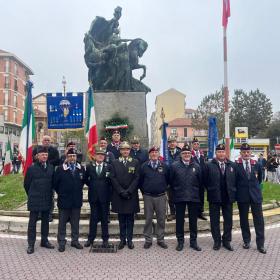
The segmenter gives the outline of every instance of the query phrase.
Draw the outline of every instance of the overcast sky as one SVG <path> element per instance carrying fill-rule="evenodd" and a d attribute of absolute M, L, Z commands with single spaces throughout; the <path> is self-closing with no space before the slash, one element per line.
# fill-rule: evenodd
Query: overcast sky
<path fill-rule="evenodd" d="M 115 6 L 119 5 L 123 8 L 120 24 L 122 38 L 142 38 L 148 42 L 149 46 L 140 63 L 147 65 L 147 78 L 143 81 L 153 90 L 148 95 L 148 119 L 154 108 L 155 96 L 172 87 L 186 94 L 187 107 L 196 108 L 204 96 L 221 88 L 223 81 L 223 48 L 221 19 L 222 9 L 222 0 L 102 0 L 8 0 L 0 0 L 1 9 L 0 24 L 0 49 L 14 53 L 33 69 L 34 93 L 62 91 L 62 76 L 66 76 L 67 84 L 67 91 L 86 91 L 88 86 L 87 71 L 83 58 L 84 50 L 83 39 L 84 35 L 89 29 L 92 20 L 98 15 L 111 20 Z M 280 7 L 280 0 L 231 0 L 231 16 L 228 27 L 228 58 L 229 86 L 230 92 L 237 88 L 248 90 L 258 88 L 266 94 L 272 100 L 274 112 L 280 110 L 279 94 L 280 82 L 280 19 L 279 15 Z M 134 76 L 139 77 L 140 72 L 136 72 Z"/>

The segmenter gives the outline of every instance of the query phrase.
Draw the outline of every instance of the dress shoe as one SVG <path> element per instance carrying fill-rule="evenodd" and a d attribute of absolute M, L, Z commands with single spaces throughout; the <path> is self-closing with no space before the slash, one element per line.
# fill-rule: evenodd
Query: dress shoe
<path fill-rule="evenodd" d="M 265 254 L 267 253 L 266 249 L 262 246 L 257 248 L 260 253 Z"/>
<path fill-rule="evenodd" d="M 198 218 L 202 220 L 205 220 L 206 222 L 207 219 L 202 212 L 199 216 L 198 214 Z"/>
<path fill-rule="evenodd" d="M 76 241 L 77 242 L 71 242 L 71 247 L 73 247 L 77 249 L 83 249 L 83 247 L 80 243 Z"/>
<path fill-rule="evenodd" d="M 223 242 L 223 247 L 228 250 L 230 251 L 234 251 L 233 247 L 231 246 L 230 242 Z"/>
<path fill-rule="evenodd" d="M 93 241 L 89 240 L 87 240 L 84 245 L 84 247 L 90 247 L 93 243 Z"/>
<path fill-rule="evenodd" d="M 168 248 L 167 244 L 163 241 L 159 242 L 157 242 L 157 245 L 164 249 L 167 249 Z"/>
<path fill-rule="evenodd" d="M 180 242 L 178 242 L 176 249 L 178 251 L 182 251 L 184 247 L 184 243 Z"/>
<path fill-rule="evenodd" d="M 152 243 L 150 242 L 145 242 L 143 248 L 145 249 L 149 249 L 152 245 Z"/>
<path fill-rule="evenodd" d="M 217 250 L 216 251 L 220 249 L 221 247 L 221 243 L 219 242 L 214 242 L 213 249 L 213 250 Z"/>
<path fill-rule="evenodd" d="M 244 242 L 243 247 L 245 249 L 249 249 L 250 247 L 250 242 Z"/>
<path fill-rule="evenodd" d="M 120 250 L 124 248 L 126 244 L 126 241 L 125 240 L 121 240 L 118 245 L 118 250 Z"/>
<path fill-rule="evenodd" d="M 58 250 L 60 252 L 64 252 L 65 250 L 65 245 L 59 245 Z"/>
<path fill-rule="evenodd" d="M 53 249 L 56 247 L 53 245 L 48 241 L 44 242 L 41 242 L 41 245 L 39 246 L 49 249 Z"/>
<path fill-rule="evenodd" d="M 132 241 L 128 241 L 127 244 L 128 248 L 130 249 L 134 249 L 134 245 Z"/>
<path fill-rule="evenodd" d="M 34 252 L 34 246 L 32 245 L 28 245 L 27 252 L 27 254 L 33 254 Z"/>
<path fill-rule="evenodd" d="M 195 244 L 191 244 L 190 247 L 196 251 L 201 251 L 202 249 L 196 244 L 198 243 L 193 243 Z"/>
<path fill-rule="evenodd" d="M 171 221 L 175 219 L 175 215 L 173 214 L 171 214 L 167 216 L 167 221 Z"/>
<path fill-rule="evenodd" d="M 109 245 L 108 241 L 103 241 L 102 246 L 104 248 L 108 248 L 109 246 Z"/>

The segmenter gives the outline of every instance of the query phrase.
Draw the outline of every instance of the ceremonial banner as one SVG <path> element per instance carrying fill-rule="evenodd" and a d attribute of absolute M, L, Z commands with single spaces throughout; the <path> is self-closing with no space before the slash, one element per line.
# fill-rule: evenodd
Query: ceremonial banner
<path fill-rule="evenodd" d="M 216 117 L 209 117 L 208 120 L 209 124 L 208 133 L 208 158 L 211 159 L 214 157 L 216 147 L 218 143 L 218 139 L 217 122 Z"/>
<path fill-rule="evenodd" d="M 47 93 L 47 105 L 48 125 L 48 129 L 62 130 L 63 129 L 79 129 L 83 127 L 83 93 L 76 93 L 76 96 L 72 93 L 67 93 L 66 96 L 63 96 L 62 93 L 55 93 L 57 94 Z"/>
<path fill-rule="evenodd" d="M 168 147 L 167 134 L 166 129 L 168 125 L 169 124 L 164 122 L 161 127 L 162 132 L 162 136 L 160 150 L 160 156 L 161 160 L 162 160 L 167 164 L 169 163 L 168 152 Z"/>

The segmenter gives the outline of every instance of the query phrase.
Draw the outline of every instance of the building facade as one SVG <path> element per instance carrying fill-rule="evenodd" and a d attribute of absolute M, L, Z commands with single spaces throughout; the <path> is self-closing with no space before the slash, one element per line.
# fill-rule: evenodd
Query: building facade
<path fill-rule="evenodd" d="M 0 51 L 0 114 L 2 120 L 0 124 L 0 156 L 4 156 L 5 148 L 9 138 L 11 142 L 12 149 L 15 151 L 19 148 L 18 147 L 22 121 L 24 112 L 24 105 L 26 93 L 25 90 L 26 81 L 28 80 L 30 75 L 33 75 L 33 72 L 29 66 L 28 66 L 14 54 L 1 50 Z"/>

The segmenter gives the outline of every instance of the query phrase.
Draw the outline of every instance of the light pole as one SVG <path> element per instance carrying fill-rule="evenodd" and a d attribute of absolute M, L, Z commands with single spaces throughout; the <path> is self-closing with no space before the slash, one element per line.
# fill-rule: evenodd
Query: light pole
<path fill-rule="evenodd" d="M 65 76 L 62 77 L 63 90 L 63 94 L 65 97 L 66 93 L 66 80 Z"/>

